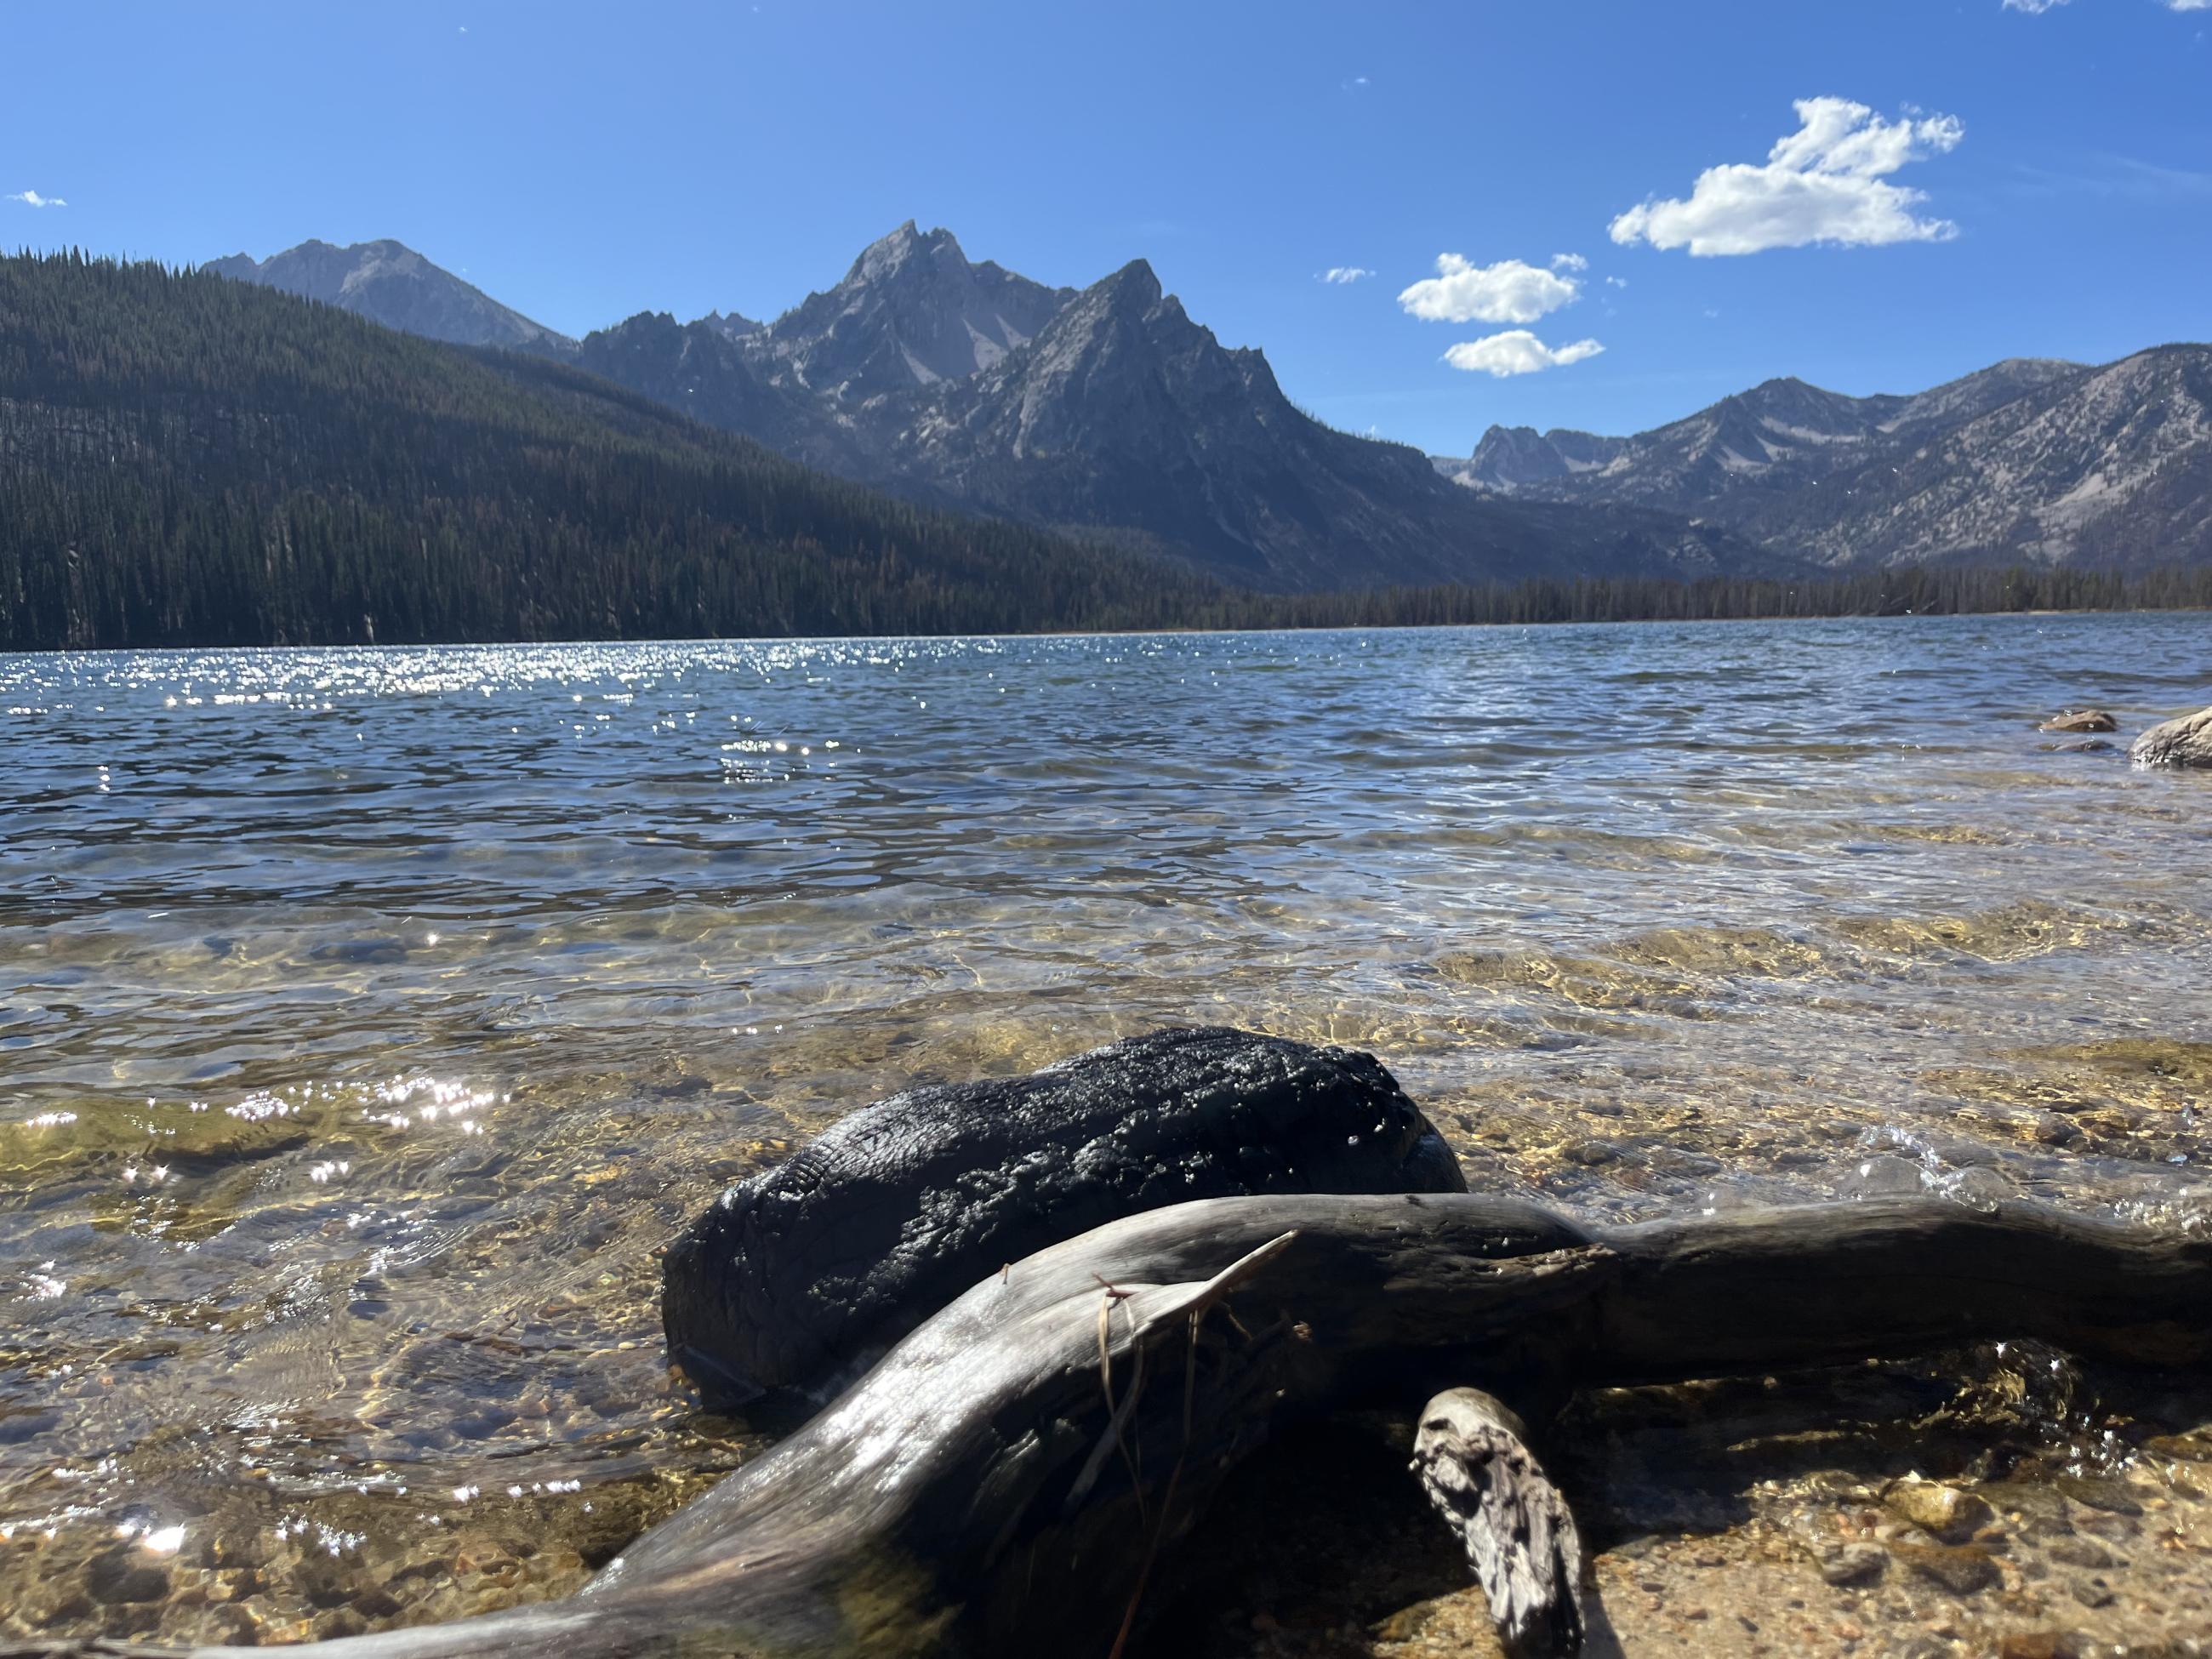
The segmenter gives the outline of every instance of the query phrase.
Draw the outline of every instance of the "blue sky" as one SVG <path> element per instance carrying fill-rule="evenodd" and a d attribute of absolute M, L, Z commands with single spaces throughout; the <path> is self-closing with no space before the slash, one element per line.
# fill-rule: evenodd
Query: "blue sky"
<path fill-rule="evenodd" d="M 1772 375 L 1794 374 L 1847 392 L 1915 389 L 2014 354 L 2105 360 L 2162 341 L 2212 336 L 2212 0 L 1462 1 L 1459 3 L 877 3 L 302 5 L 38 5 L 9 13 L 0 70 L 0 245 L 83 247 L 185 262 L 322 239 L 398 238 L 545 324 L 579 333 L 641 309 L 771 315 L 837 278 L 862 245 L 908 217 L 954 229 L 969 252 L 1054 283 L 1084 284 L 1140 255 L 1225 343 L 1263 346 L 1289 394 L 1333 423 L 1459 454 L 1492 422 L 1633 431 Z"/>

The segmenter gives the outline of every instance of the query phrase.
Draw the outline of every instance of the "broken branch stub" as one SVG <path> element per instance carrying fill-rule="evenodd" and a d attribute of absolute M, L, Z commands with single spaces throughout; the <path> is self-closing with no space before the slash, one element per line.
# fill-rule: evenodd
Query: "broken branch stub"
<path fill-rule="evenodd" d="M 1507 1659 L 1551 1659 L 1580 1651 L 1586 1629 L 1579 1594 L 1584 1559 L 1577 1525 L 1565 1502 L 1526 1444 L 1526 1431 L 1518 1417 L 1492 1395 L 1462 1387 L 1436 1395 L 1421 1413 L 1411 1468 L 1439 1514 L 1459 1537 L 1485 1594 Z"/>

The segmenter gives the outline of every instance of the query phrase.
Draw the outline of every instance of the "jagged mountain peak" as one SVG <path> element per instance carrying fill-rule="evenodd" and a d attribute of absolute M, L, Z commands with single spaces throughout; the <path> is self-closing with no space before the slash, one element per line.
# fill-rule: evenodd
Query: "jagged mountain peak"
<path fill-rule="evenodd" d="M 1794 375 L 1771 378 L 1747 391 L 1723 399 L 1713 410 L 1716 428 L 1727 429 L 1734 418 L 1756 423 L 1764 432 L 1747 431 L 1746 435 L 1763 445 L 1771 438 L 1817 440 L 1863 434 L 1905 402 L 1894 397 L 1854 398 L 1823 388 Z"/>
<path fill-rule="evenodd" d="M 313 239 L 258 261 L 244 253 L 210 262 L 204 268 L 219 276 L 266 286 L 356 313 L 386 326 L 454 343 L 526 349 L 562 357 L 574 356 L 575 342 L 495 301 L 482 291 L 396 239 L 380 239 L 341 246 Z"/>
<path fill-rule="evenodd" d="M 1073 295 L 1071 290 L 1049 289 L 988 262 L 971 264 L 951 232 L 939 228 L 923 233 L 911 219 L 865 249 L 837 286 L 809 297 L 751 338 L 776 379 L 848 403 L 970 377 L 1036 337 Z"/>
<path fill-rule="evenodd" d="M 1166 296 L 1159 278 L 1147 259 L 1138 257 L 1093 285 L 1088 292 L 1116 307 L 1148 310 L 1161 304 Z"/>
<path fill-rule="evenodd" d="M 991 397 L 1019 386 L 1025 428 L 1069 412 L 1045 413 L 1051 406 L 1132 398 L 1139 384 L 1156 382 L 1169 372 L 1224 383 L 1237 379 L 1274 392 L 1273 377 L 1261 359 L 1256 376 L 1245 355 L 1223 349 L 1211 331 L 1191 320 L 1177 299 L 1167 294 L 1150 263 L 1139 258 L 1073 295 L 1027 349 L 1003 359 L 977 380 Z"/>
<path fill-rule="evenodd" d="M 697 319 L 700 324 L 727 339 L 738 339 L 758 332 L 764 325 L 736 312 L 725 313 L 716 310 L 711 311 Z"/>
<path fill-rule="evenodd" d="M 1150 263 L 1139 258 L 1073 295 L 1037 340 L 1034 356 L 1066 349 L 1070 342 L 1125 332 L 1148 339 L 1155 347 L 1189 351 L 1219 359 L 1223 366 L 1249 368 L 1255 362 L 1272 386 L 1272 374 L 1258 350 L 1223 348 L 1212 330 L 1191 319 L 1177 296 L 1167 292 Z"/>
<path fill-rule="evenodd" d="M 841 289 L 883 281 L 924 258 L 966 268 L 968 261 L 957 239 L 951 231 L 939 228 L 923 233 L 915 220 L 909 218 L 891 232 L 872 242 L 857 258 L 839 285 Z"/>

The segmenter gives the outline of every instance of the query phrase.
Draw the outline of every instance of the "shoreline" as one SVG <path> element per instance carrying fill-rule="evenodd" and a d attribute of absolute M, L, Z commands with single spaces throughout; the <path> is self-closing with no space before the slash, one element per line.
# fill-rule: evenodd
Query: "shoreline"
<path fill-rule="evenodd" d="M 1736 625 L 1762 623 L 1822 623 L 2150 617 L 2212 616 L 2212 604 L 2166 606 L 2146 605 L 1912 611 L 1756 612 L 1741 615 L 1656 616 L 1447 622 L 1277 623 L 1244 626 L 1193 626 L 1185 628 L 1043 629 L 998 632 L 964 630 L 930 633 L 788 635 L 554 636 L 535 639 L 449 639 L 407 641 L 332 641 L 50 647 L 0 649 L 0 659 L 171 655 L 182 653 L 359 652 L 384 654 L 447 650 L 516 651 L 575 647 L 765 647 L 853 644 L 980 642 L 1018 640 L 1138 640 L 1384 633 L 1427 634 L 1455 631 Z"/>

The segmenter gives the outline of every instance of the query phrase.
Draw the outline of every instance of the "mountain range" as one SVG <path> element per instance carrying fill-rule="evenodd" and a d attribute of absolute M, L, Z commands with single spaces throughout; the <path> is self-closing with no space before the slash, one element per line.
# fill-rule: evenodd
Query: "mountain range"
<path fill-rule="evenodd" d="M 1772 380 L 1655 431 L 1628 437 L 1493 427 L 1468 459 L 1425 457 L 1411 447 L 1336 432 L 1296 407 L 1258 349 L 1224 348 L 1138 260 L 1084 289 L 1051 288 L 965 254 L 951 233 L 906 223 L 862 252 L 842 280 L 766 324 L 719 312 L 688 323 L 649 312 L 573 341 L 517 313 L 397 243 L 307 244 L 258 264 L 242 256 L 211 266 L 444 341 L 551 356 L 815 467 L 915 500 L 1164 553 L 1243 587 L 1293 590 L 1564 576 L 1779 576 L 1926 562 L 2130 568 L 2212 560 L 2212 348 L 2167 346 L 2105 367 L 2016 359 L 1918 394 L 1850 398 L 1792 380 Z"/>
<path fill-rule="evenodd" d="M 1513 500 L 1593 505 L 1633 504 L 1716 523 L 1765 548 L 1831 568 L 1912 564 L 2023 564 L 2126 569 L 2212 561 L 2212 347 L 2172 344 L 2098 368 L 2046 360 L 2011 360 L 1914 396 L 1844 397 L 1794 380 L 1774 380 L 1667 426 L 1626 439 L 1570 430 L 1492 428 L 1468 460 L 1437 460 L 1440 472 L 1477 491 Z"/>

